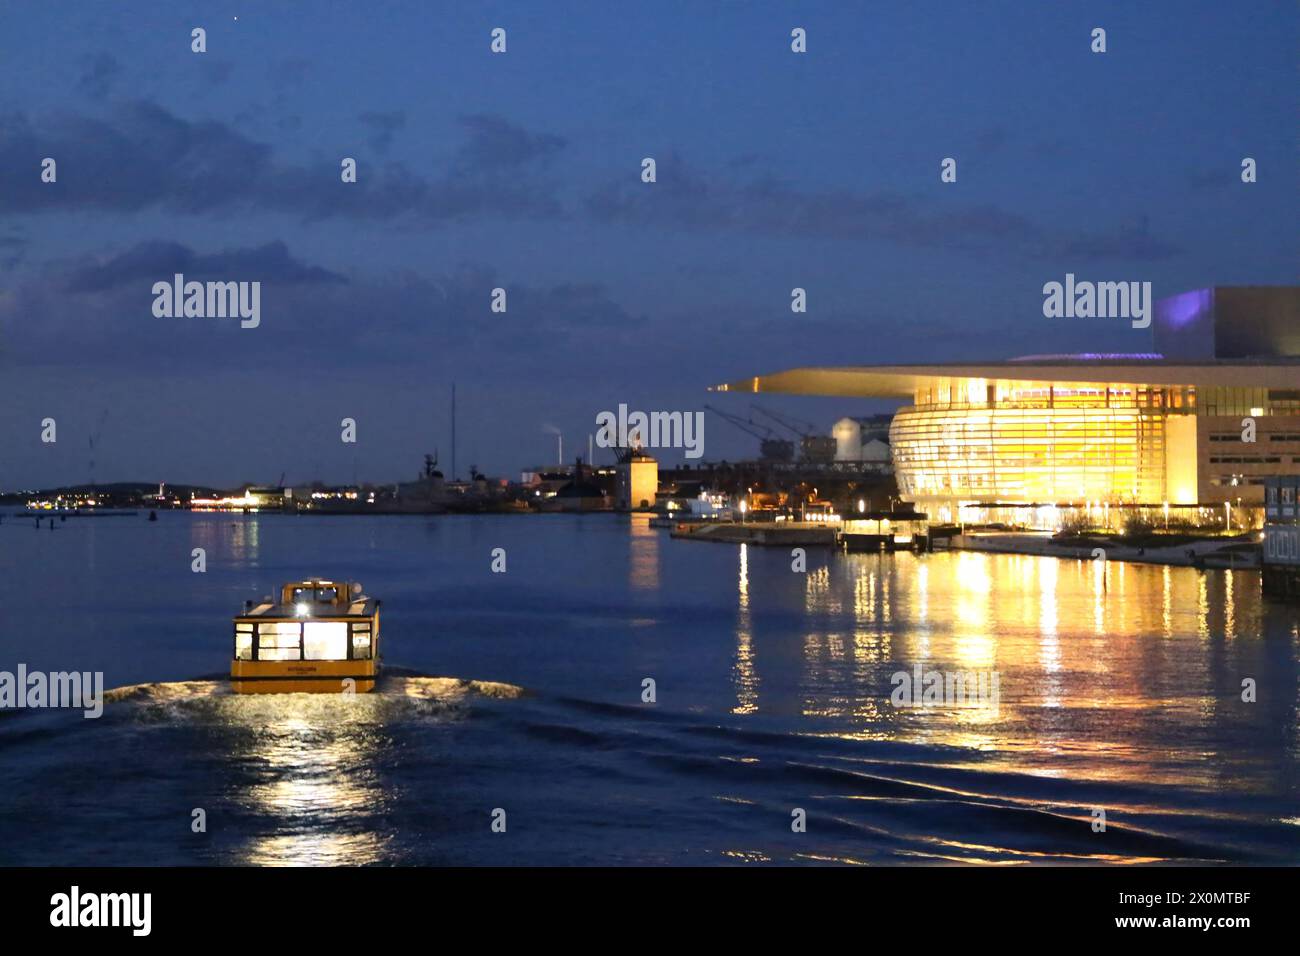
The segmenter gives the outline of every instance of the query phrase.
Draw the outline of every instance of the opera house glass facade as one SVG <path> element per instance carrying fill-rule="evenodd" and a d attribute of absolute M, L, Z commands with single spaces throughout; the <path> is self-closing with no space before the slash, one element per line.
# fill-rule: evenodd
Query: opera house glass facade
<path fill-rule="evenodd" d="M 935 379 L 916 390 L 913 405 L 897 412 L 889 433 L 899 492 L 909 501 L 960 498 L 968 501 L 1021 503 L 1194 501 L 1195 486 L 1167 481 L 1171 462 L 1190 451 L 1177 423 L 1166 427 L 1175 414 L 1183 421 L 1194 404 L 1194 396 L 1181 387 L 1163 388 L 1112 383 L 1096 384 L 984 379 L 973 378 Z"/>
<path fill-rule="evenodd" d="M 1003 520 L 1049 528 L 1072 509 L 1201 509 L 1262 505 L 1264 477 L 1300 473 L 1300 288 L 1246 287 L 1199 290 L 1156 303 L 1152 353 L 1039 356 L 990 363 L 795 369 L 721 386 L 726 390 L 898 398 L 911 402 L 897 410 L 889 432 L 892 458 L 901 497 L 939 521 Z"/>

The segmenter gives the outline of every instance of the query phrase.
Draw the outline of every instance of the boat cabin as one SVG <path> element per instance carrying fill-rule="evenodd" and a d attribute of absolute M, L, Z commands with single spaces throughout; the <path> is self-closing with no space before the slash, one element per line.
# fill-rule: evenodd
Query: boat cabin
<path fill-rule="evenodd" d="M 284 583 L 277 602 L 269 597 L 260 602 L 246 601 L 243 613 L 234 617 L 234 654 L 231 667 L 232 686 L 236 693 L 367 692 L 373 689 L 379 665 L 379 600 L 365 596 L 360 584 L 314 579 Z"/>

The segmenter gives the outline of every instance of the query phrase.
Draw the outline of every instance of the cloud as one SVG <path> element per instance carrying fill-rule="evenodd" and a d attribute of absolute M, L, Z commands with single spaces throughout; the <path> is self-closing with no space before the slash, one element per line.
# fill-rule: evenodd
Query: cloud
<path fill-rule="evenodd" d="M 403 128 L 406 122 L 405 112 L 379 112 L 367 111 L 358 117 L 361 123 L 372 131 L 369 142 L 376 152 L 383 153 L 387 151 L 393 140 L 395 133 Z"/>
<path fill-rule="evenodd" d="M 201 281 L 234 279 L 289 284 L 344 283 L 348 280 L 339 274 L 317 266 L 309 266 L 291 256 L 284 241 L 273 241 L 260 247 L 230 250 L 202 255 L 176 242 L 152 241 L 138 244 L 130 249 L 105 261 L 75 266 L 66 273 L 66 290 L 81 294 L 106 292 L 131 283 L 139 288 L 181 273 L 187 278 Z"/>
<path fill-rule="evenodd" d="M 223 86 L 234 73 L 234 63 L 229 60 L 215 58 L 205 53 L 198 58 L 198 78 L 212 87 Z"/>
<path fill-rule="evenodd" d="M 973 244 L 993 238 L 1004 240 L 1011 236 L 1036 237 L 1037 227 L 1022 217 L 983 205 L 954 211 L 926 209 L 920 202 L 887 192 L 859 193 L 844 189 L 805 191 L 768 175 L 744 181 L 731 176 L 710 176 L 695 170 L 674 153 L 657 165 L 658 182 L 650 186 L 626 177 L 597 189 L 588 198 L 587 209 L 598 221 L 697 231 L 728 231 L 760 235 L 861 241 L 891 240 L 924 245 L 955 242 Z"/>
<path fill-rule="evenodd" d="M 1202 168 L 1188 175 L 1187 180 L 1189 186 L 1194 190 L 1207 192 L 1222 191 L 1234 184 L 1240 182 L 1240 167 L 1216 168 Z"/>
<path fill-rule="evenodd" d="M 337 155 L 293 161 L 233 126 L 216 120 L 185 120 L 153 102 L 132 102 L 115 107 L 106 119 L 76 114 L 34 120 L 21 113 L 0 116 L 0 191 L 12 213 L 36 214 L 60 210 L 118 213 L 152 210 L 217 218 L 282 213 L 313 223 L 329 220 L 390 222 L 421 227 L 482 220 L 546 221 L 581 215 L 598 225 L 624 225 L 686 233 L 741 233 L 755 236 L 895 244 L 957 250 L 976 256 L 999 255 L 1044 258 L 1160 260 L 1181 254 L 1177 243 L 1117 226 L 1086 229 L 1042 224 L 1016 211 L 990 203 L 963 203 L 953 191 L 935 197 L 827 186 L 809 188 L 772 176 L 750 157 L 710 172 L 696 168 L 675 152 L 661 158 L 655 185 L 628 174 L 589 191 L 573 206 L 562 201 L 564 177 L 552 167 L 569 145 L 563 136 L 530 130 L 497 115 L 469 114 L 458 118 L 463 137 L 431 173 L 398 160 L 358 158 L 358 182 L 343 184 Z M 405 113 L 371 111 L 359 115 L 377 154 L 385 152 L 406 123 Z M 59 182 L 53 186 L 40 183 L 31 157 L 52 156 L 59 161 Z M 985 149 L 997 149 L 1004 134 L 995 128 L 979 136 Z"/>
<path fill-rule="evenodd" d="M 748 179 L 703 173 L 672 152 L 657 164 L 657 182 L 649 185 L 629 176 L 604 184 L 587 195 L 585 211 L 598 222 L 696 232 L 735 232 L 761 236 L 850 241 L 887 241 L 906 245 L 955 249 L 974 254 L 1017 254 L 1034 257 L 1132 258 L 1161 259 L 1181 253 L 1175 244 L 1125 230 L 1086 234 L 1041 225 L 1016 212 L 987 203 L 958 205 L 886 191 L 860 192 L 842 188 L 802 189 L 770 175 L 758 174 Z"/>
<path fill-rule="evenodd" d="M 28 213 L 64 208 L 133 213 L 153 206 L 181 212 L 202 212 L 225 208 L 230 201 L 251 201 L 270 168 L 270 150 L 216 121 L 185 122 L 154 103 L 134 102 L 117 109 L 111 122 L 80 115 L 62 116 L 37 125 L 24 114 L 0 116 L 0 168 L 6 171 L 4 184 L 11 212 Z M 59 183 L 43 185 L 31 171 L 34 157 L 52 156 L 59 164 Z"/>
<path fill-rule="evenodd" d="M 1011 142 L 1012 136 L 1004 126 L 992 126 L 980 130 L 973 139 L 972 144 L 976 152 L 987 156 L 999 152 Z"/>
<path fill-rule="evenodd" d="M 84 95 L 97 100 L 104 99 L 111 91 L 121 72 L 121 65 L 115 57 L 105 51 L 83 57 L 83 69 L 77 81 L 77 87 Z"/>
<path fill-rule="evenodd" d="M 1065 259 L 1081 258 L 1087 260 L 1105 259 L 1150 262 L 1169 259 L 1182 254 L 1184 250 L 1180 245 L 1149 235 L 1145 221 L 1136 226 L 1122 226 L 1110 232 L 1090 234 L 1068 237 L 1061 241 L 1060 255 Z"/>
<path fill-rule="evenodd" d="M 289 57 L 274 62 L 267 70 L 267 75 L 273 87 L 282 90 L 300 86 L 306 79 L 312 68 L 312 64 L 310 60 L 300 57 Z"/>
<path fill-rule="evenodd" d="M 26 252 L 30 245 L 30 241 L 25 237 L 17 233 L 13 233 L 6 235 L 0 235 L 0 270 L 11 271 L 24 259 Z"/>
<path fill-rule="evenodd" d="M 508 312 L 490 312 L 491 290 L 504 284 L 489 267 L 469 264 L 433 275 L 404 272 L 380 276 L 349 276 L 297 259 L 282 240 L 251 247 L 201 252 L 174 241 L 156 240 L 138 244 L 115 254 L 47 264 L 0 299 L 0 333 L 10 356 L 53 363 L 129 367 L 132 363 L 164 361 L 172 369 L 230 365 L 276 368 L 292 355 L 296 375 L 319 369 L 407 366 L 414 362 L 475 359 L 513 377 L 540 374 L 540 362 L 569 360 L 595 336 L 612 348 L 631 353 L 645 319 L 628 313 L 600 283 L 572 280 L 536 285 L 507 285 Z M 170 282 L 176 272 L 196 281 L 261 281 L 261 326 L 243 331 L 235 321 L 212 318 L 160 319 L 152 315 L 153 282 Z"/>
<path fill-rule="evenodd" d="M 284 212 L 311 221 L 334 218 L 358 220 L 409 220 L 427 225 L 476 215 L 525 220 L 562 215 L 553 182 L 538 177 L 546 162 L 564 146 L 561 138 L 525 130 L 500 117 L 477 115 L 462 118 L 465 136 L 439 174 L 428 176 L 399 162 L 362 162 L 357 184 L 342 184 L 338 156 L 306 164 L 281 158 L 271 147 L 218 120 L 185 120 L 153 102 L 137 101 L 117 106 L 106 119 L 77 114 L 33 120 L 21 112 L 0 116 L 0 189 L 10 213 L 35 214 L 67 209 L 116 213 L 157 210 L 196 215 L 227 216 L 266 212 Z M 57 185 L 42 184 L 35 174 L 32 157 L 52 156 L 60 165 Z M 403 123 L 398 114 L 367 114 L 381 142 Z"/>
<path fill-rule="evenodd" d="M 499 116 L 473 114 L 460 117 L 460 122 L 468 135 L 467 142 L 459 151 L 455 165 L 459 172 L 472 172 L 485 170 L 514 169 L 539 161 L 546 162 L 566 146 L 566 140 L 556 135 L 533 133 L 508 122 Z"/>

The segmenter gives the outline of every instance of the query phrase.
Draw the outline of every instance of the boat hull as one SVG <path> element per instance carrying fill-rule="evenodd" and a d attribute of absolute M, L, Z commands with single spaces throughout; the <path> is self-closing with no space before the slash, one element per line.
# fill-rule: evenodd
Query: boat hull
<path fill-rule="evenodd" d="M 234 693 L 367 693 L 373 690 L 378 677 L 379 667 L 376 660 L 302 661 L 260 661 L 234 660 L 231 666 L 231 682 Z"/>

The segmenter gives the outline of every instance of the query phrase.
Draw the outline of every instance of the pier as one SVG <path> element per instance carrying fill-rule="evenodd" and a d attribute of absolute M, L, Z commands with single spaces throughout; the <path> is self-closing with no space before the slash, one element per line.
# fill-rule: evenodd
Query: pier
<path fill-rule="evenodd" d="M 829 525 L 809 522 L 757 522 L 748 524 L 731 522 L 714 523 L 694 522 L 680 522 L 671 530 L 671 537 L 695 540 L 712 541 L 733 544 L 739 543 L 778 547 L 815 546 L 833 547 L 836 543 L 836 528 Z"/>

